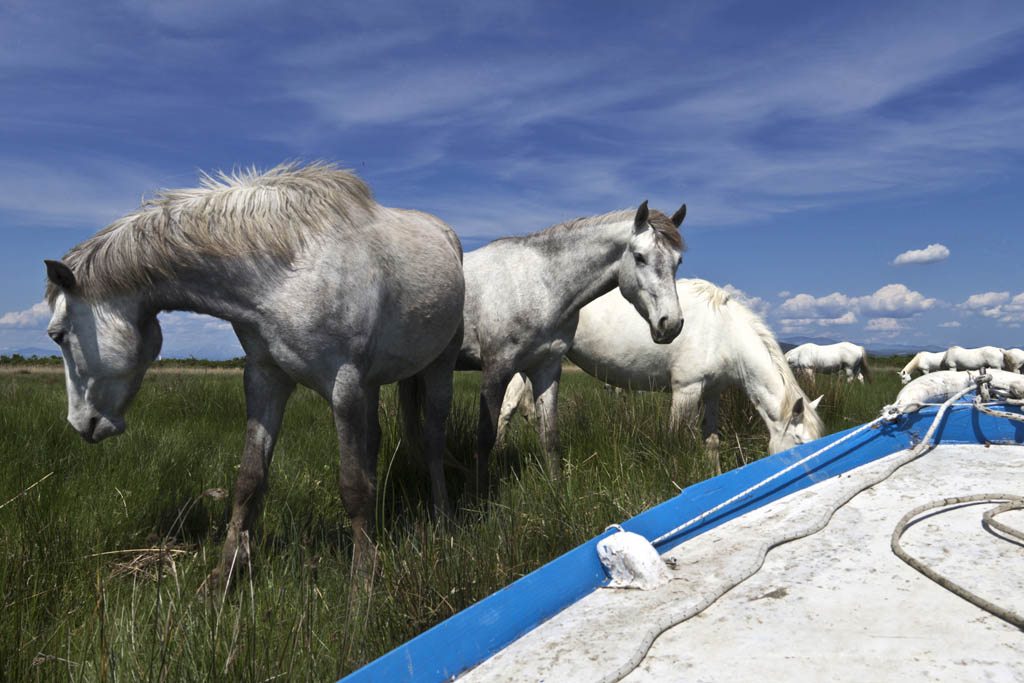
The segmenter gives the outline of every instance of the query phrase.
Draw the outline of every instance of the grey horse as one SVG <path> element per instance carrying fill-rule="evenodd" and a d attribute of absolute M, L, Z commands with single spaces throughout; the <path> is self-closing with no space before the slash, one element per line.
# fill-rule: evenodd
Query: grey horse
<path fill-rule="evenodd" d="M 643 203 L 639 208 L 572 220 L 529 235 L 499 239 L 466 255 L 464 268 L 466 280 L 465 333 L 457 368 L 482 370 L 482 378 L 476 459 L 476 491 L 485 492 L 489 482 L 489 455 L 495 442 L 499 414 L 506 387 L 515 372 L 524 372 L 532 382 L 541 442 L 550 473 L 556 478 L 560 473 L 557 415 L 557 397 L 563 357 L 573 340 L 581 307 L 616 287 L 647 321 L 653 341 L 664 344 L 672 341 L 683 327 L 674 279 L 685 246 L 678 229 L 687 210 L 684 204 L 671 219 Z"/>
<path fill-rule="evenodd" d="M 267 486 L 267 477 L 286 402 L 298 382 L 313 389 L 331 404 L 340 446 L 340 493 L 353 527 L 353 565 L 362 572 L 373 565 L 377 452 L 381 435 L 378 414 L 379 386 L 399 380 L 408 430 L 422 437 L 430 468 L 435 506 L 447 505 L 443 472 L 444 424 L 450 408 L 453 370 L 460 345 L 464 288 L 461 245 L 452 229 L 433 215 L 378 205 L 364 181 L 329 164 L 284 165 L 263 174 L 252 172 L 204 178 L 203 187 L 165 192 L 72 249 L 61 261 L 47 261 L 47 295 L 53 314 L 47 331 L 63 353 L 70 423 L 87 441 L 96 442 L 125 430 L 124 413 L 163 342 L 157 315 L 160 310 L 188 310 L 230 320 L 245 352 L 246 436 L 231 519 L 214 583 L 228 583 L 233 568 L 249 564 L 248 536 Z"/>

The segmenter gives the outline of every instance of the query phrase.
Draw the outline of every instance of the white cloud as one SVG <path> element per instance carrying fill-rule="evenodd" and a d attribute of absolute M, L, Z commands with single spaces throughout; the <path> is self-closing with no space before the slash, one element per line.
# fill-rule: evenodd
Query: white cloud
<path fill-rule="evenodd" d="M 834 292 L 826 296 L 817 298 L 809 294 L 801 293 L 789 298 L 780 305 L 779 314 L 797 318 L 837 318 L 850 309 L 851 299 L 847 296 L 838 292 Z"/>
<path fill-rule="evenodd" d="M 1007 302 L 1010 298 L 1009 292 L 1006 291 L 1002 292 L 989 292 L 971 295 L 966 301 L 958 306 L 965 309 L 976 310 L 988 308 Z"/>
<path fill-rule="evenodd" d="M 938 243 L 928 245 L 925 249 L 909 250 L 898 255 L 893 261 L 893 265 L 920 264 L 934 263 L 946 260 L 950 254 L 950 250 L 945 246 Z"/>
<path fill-rule="evenodd" d="M 909 317 L 933 308 L 937 304 L 937 299 L 926 297 L 918 292 L 911 290 L 902 284 L 889 284 L 879 289 L 871 295 L 857 298 L 853 301 L 863 314 L 869 316 L 895 318 L 902 318 Z"/>
<path fill-rule="evenodd" d="M 942 328 L 958 328 L 963 325 L 958 321 L 949 321 L 940 324 L 939 327 Z"/>
<path fill-rule="evenodd" d="M 0 316 L 0 326 L 16 328 L 42 328 L 46 326 L 51 316 L 51 312 L 47 303 L 44 301 L 36 304 L 30 308 L 23 311 L 6 313 Z"/>
<path fill-rule="evenodd" d="M 788 290 L 782 290 L 777 293 L 778 298 L 788 298 L 792 296 L 792 293 Z"/>

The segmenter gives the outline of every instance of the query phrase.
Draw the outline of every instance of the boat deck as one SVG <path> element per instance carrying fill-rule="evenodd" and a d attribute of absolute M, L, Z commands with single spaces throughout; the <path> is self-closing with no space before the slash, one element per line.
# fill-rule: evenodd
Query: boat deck
<path fill-rule="evenodd" d="M 677 563 L 671 583 L 651 591 L 600 589 L 567 608 L 459 678 L 463 681 L 532 681 L 799 680 L 822 681 L 937 680 L 1024 681 L 1024 632 L 944 589 L 903 562 L 890 549 L 890 536 L 902 516 L 914 507 L 937 499 L 981 493 L 1024 494 L 1024 446 L 941 445 L 859 494 L 864 482 L 878 477 L 902 451 L 810 487 L 686 541 L 664 555 Z M 1020 614 L 1024 613 L 1024 546 L 998 538 L 981 526 L 982 513 L 995 504 L 973 504 L 922 516 L 903 534 L 904 549 L 969 590 Z M 1024 512 L 1013 510 L 998 520 L 1024 530 Z M 777 545 L 779 539 L 809 535 Z"/>

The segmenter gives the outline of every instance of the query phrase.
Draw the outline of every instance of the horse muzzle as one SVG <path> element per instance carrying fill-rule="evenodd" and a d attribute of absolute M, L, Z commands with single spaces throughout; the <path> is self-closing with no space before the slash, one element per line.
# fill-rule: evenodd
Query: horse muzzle
<path fill-rule="evenodd" d="M 656 324 L 651 324 L 650 328 L 652 340 L 658 344 L 666 344 L 670 343 L 681 333 L 685 320 L 681 317 L 674 321 L 664 315 Z"/>
<path fill-rule="evenodd" d="M 95 444 L 109 437 L 119 435 L 125 431 L 126 423 L 124 419 L 113 419 L 100 415 L 92 415 L 79 418 L 68 417 L 68 421 L 87 442 Z"/>

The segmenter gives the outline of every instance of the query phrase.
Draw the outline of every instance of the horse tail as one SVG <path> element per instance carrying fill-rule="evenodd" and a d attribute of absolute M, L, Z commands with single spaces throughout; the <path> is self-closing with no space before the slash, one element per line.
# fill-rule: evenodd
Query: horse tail
<path fill-rule="evenodd" d="M 871 382 L 872 380 L 871 371 L 868 362 L 868 357 L 866 349 L 863 347 L 861 347 L 861 371 L 863 375 L 866 382 Z"/>
<path fill-rule="evenodd" d="M 404 437 L 409 446 L 418 455 L 422 455 L 423 430 L 422 419 L 425 391 L 424 380 L 417 375 L 400 381 L 398 385 L 398 391 L 400 410 L 402 417 Z"/>

